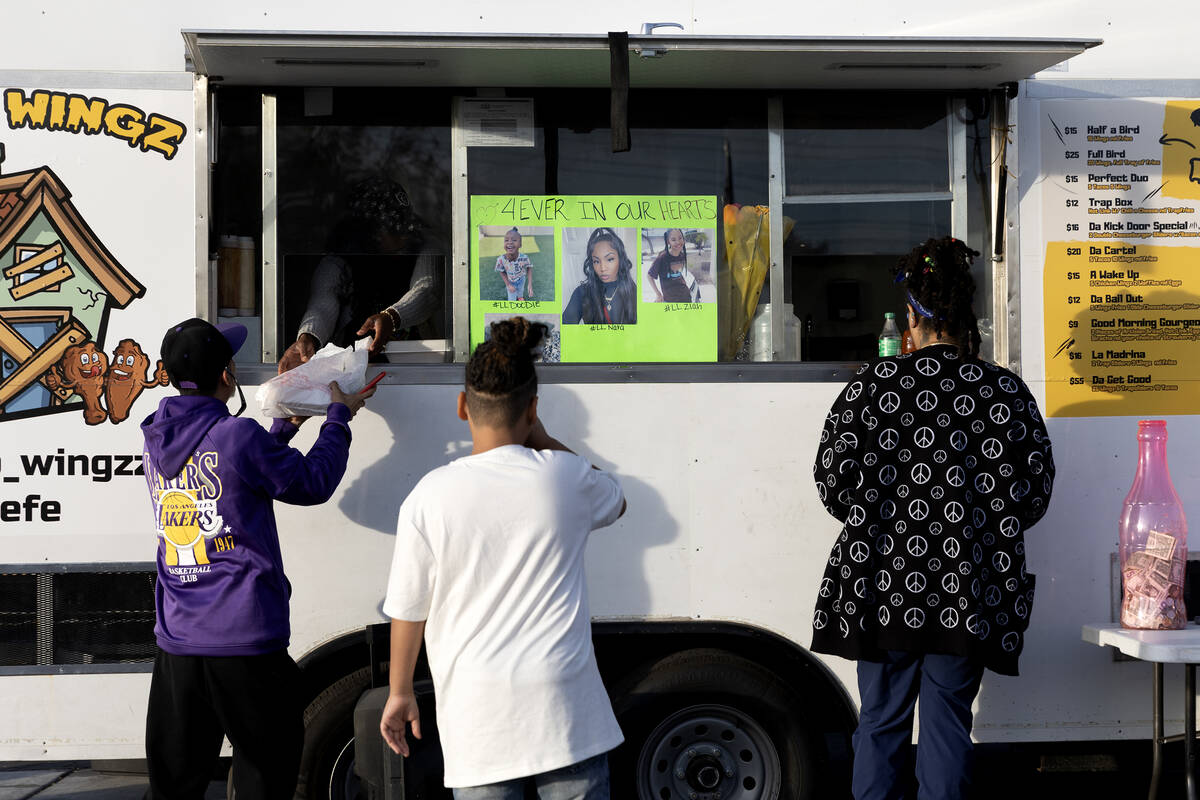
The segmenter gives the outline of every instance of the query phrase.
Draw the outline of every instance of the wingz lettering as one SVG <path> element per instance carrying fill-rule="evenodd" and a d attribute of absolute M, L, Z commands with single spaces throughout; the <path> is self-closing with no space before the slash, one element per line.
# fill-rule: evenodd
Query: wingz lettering
<path fill-rule="evenodd" d="M 28 128 L 91 135 L 103 133 L 126 142 L 131 147 L 139 147 L 142 152 L 157 152 L 169 161 L 174 157 L 187 133 L 186 126 L 180 121 L 155 113 L 148 113 L 132 105 L 111 102 L 103 98 L 90 98 L 79 95 L 38 89 L 27 96 L 23 89 L 7 89 L 4 95 L 4 105 L 9 129 Z"/>

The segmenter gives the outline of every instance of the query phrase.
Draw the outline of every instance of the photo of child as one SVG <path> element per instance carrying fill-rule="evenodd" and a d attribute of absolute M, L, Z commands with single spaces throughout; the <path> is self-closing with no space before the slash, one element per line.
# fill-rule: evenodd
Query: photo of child
<path fill-rule="evenodd" d="M 571 228 L 563 228 L 563 324 L 608 325 L 624 325 L 637 323 L 637 276 L 631 254 L 636 254 L 636 228 Z"/>
<path fill-rule="evenodd" d="M 714 257 L 715 229 L 646 228 L 641 231 L 641 255 L 643 283 L 642 298 L 645 302 L 687 303 L 712 303 L 717 299 Z"/>
<path fill-rule="evenodd" d="M 479 239 L 478 258 L 480 299 L 486 301 L 552 301 L 555 296 L 554 229 L 549 227 L 524 226 L 514 227 L 488 225 L 478 227 Z"/>
<path fill-rule="evenodd" d="M 532 322 L 537 322 L 547 324 L 549 330 L 545 337 L 534 351 L 535 363 L 558 363 L 561 359 L 561 349 L 560 318 L 555 314 L 528 314 L 520 313 L 508 314 L 490 313 L 484 315 L 484 341 L 490 340 L 492 323 L 520 316 Z"/>

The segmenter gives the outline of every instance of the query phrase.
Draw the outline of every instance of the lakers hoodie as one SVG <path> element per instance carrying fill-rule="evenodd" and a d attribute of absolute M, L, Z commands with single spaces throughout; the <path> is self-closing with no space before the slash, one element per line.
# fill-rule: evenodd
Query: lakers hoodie
<path fill-rule="evenodd" d="M 341 403 L 331 404 L 317 440 L 306 455 L 288 445 L 298 428 L 287 420 L 276 420 L 269 432 L 254 420 L 234 417 L 220 400 L 202 395 L 163 398 L 157 410 L 140 424 L 145 438 L 144 464 L 157 535 L 156 640 L 163 651 L 178 655 L 231 656 L 257 655 L 287 648 L 290 635 L 289 609 L 290 585 L 284 573 L 273 506 L 275 500 L 298 505 L 316 505 L 329 499 L 345 472 L 351 438 L 349 409 Z"/>

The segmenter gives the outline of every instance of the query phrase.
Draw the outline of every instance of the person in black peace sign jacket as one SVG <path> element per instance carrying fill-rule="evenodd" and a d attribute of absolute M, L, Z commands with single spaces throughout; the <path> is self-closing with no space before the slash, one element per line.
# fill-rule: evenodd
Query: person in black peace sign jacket
<path fill-rule="evenodd" d="M 915 767 L 921 797 L 949 799 L 969 795 L 972 763 L 971 708 L 985 669 L 1015 676 L 1034 595 L 1034 576 L 1026 571 L 1024 534 L 1046 511 L 1055 475 L 1050 442 L 1034 397 L 1016 374 L 978 358 L 980 338 L 972 306 L 975 286 L 969 269 L 976 252 L 948 237 L 923 243 L 898 262 L 895 280 L 904 287 L 915 352 L 866 363 L 840 394 L 826 418 L 814 469 L 818 493 L 828 512 L 845 524 L 828 560 L 814 613 L 812 650 L 857 660 L 862 710 L 854 739 L 853 796 L 858 800 L 902 798 L 913 766 L 908 763 L 916 699 L 921 698 L 920 738 Z"/>

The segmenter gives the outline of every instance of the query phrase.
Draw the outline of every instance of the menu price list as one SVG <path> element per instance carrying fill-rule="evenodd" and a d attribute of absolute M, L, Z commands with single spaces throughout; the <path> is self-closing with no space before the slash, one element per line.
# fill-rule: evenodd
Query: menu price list
<path fill-rule="evenodd" d="M 1196 369 L 1200 331 L 1200 217 L 1196 212 L 1200 181 L 1192 181 L 1196 165 L 1181 157 L 1169 135 L 1179 108 L 1200 109 L 1200 101 L 1065 100 L 1044 102 L 1042 141 L 1043 232 L 1047 235 L 1044 282 L 1047 412 L 1049 416 L 1084 416 L 1192 413 L 1200 400 Z M 1200 146 L 1200 127 L 1196 134 L 1180 129 Z"/>

